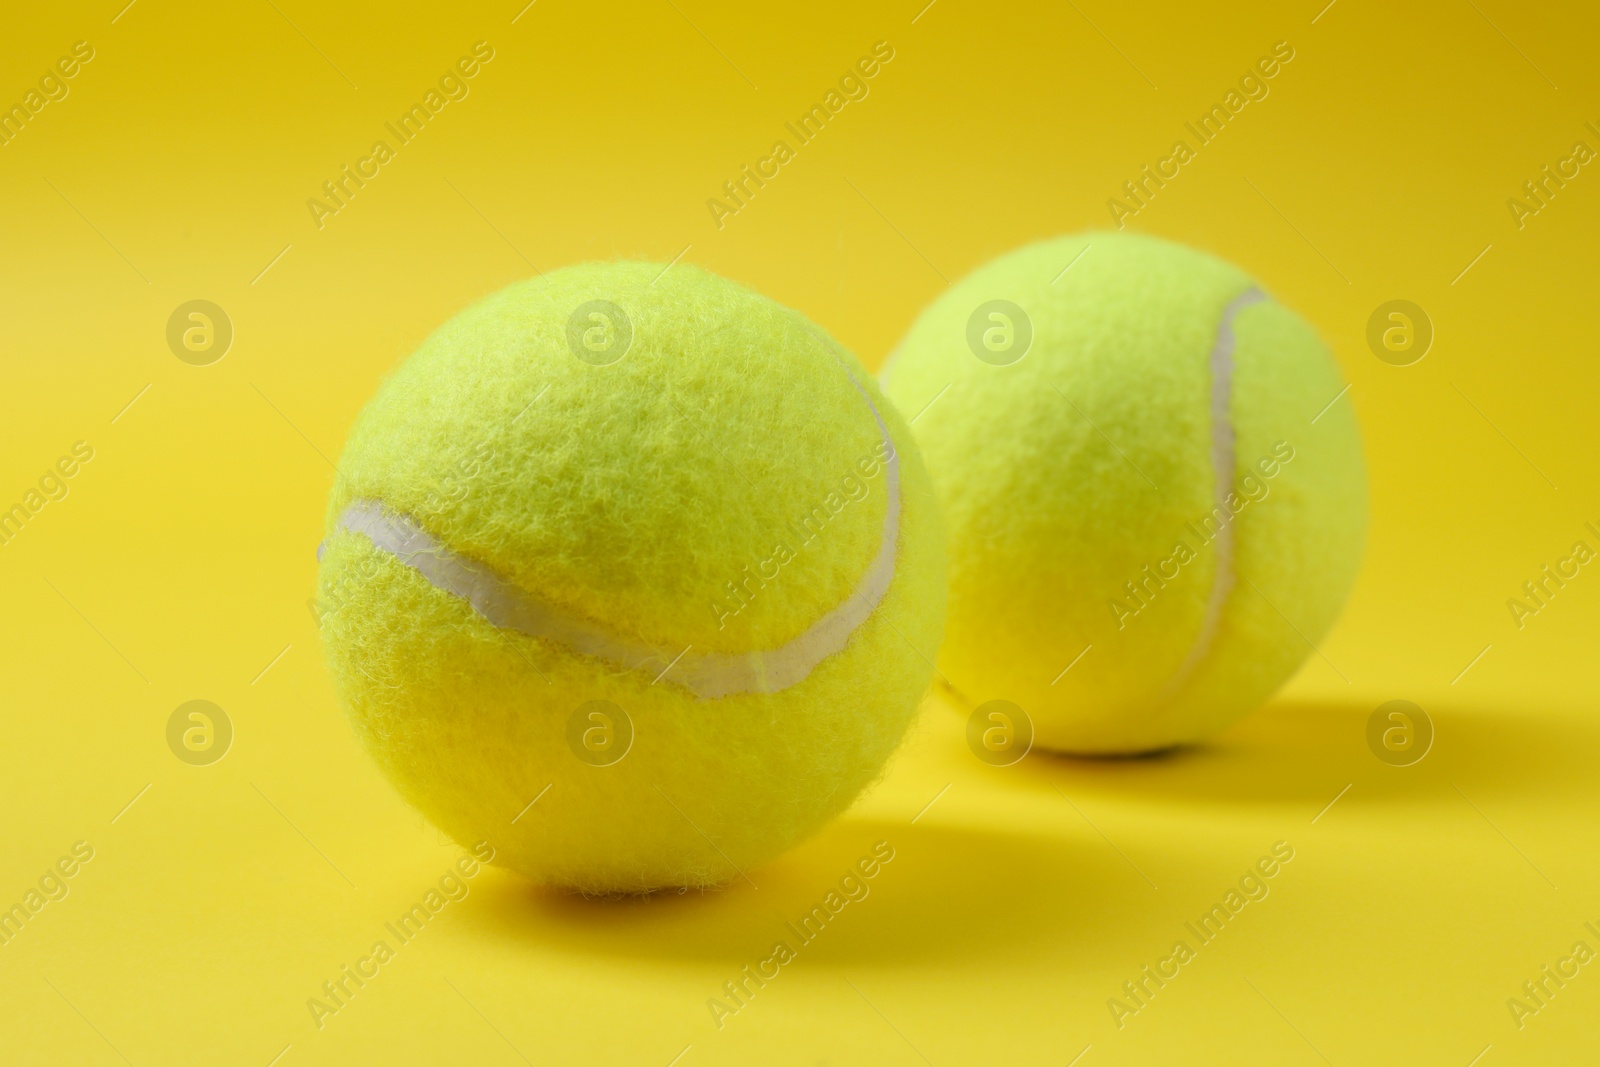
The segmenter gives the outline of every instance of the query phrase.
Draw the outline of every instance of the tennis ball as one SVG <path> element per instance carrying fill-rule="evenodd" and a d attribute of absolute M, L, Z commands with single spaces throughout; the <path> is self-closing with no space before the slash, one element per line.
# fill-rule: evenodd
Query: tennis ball
<path fill-rule="evenodd" d="M 943 625 L 944 546 L 928 476 L 902 421 L 852 355 L 798 314 L 726 280 L 687 266 L 616 263 L 568 268 L 503 289 L 445 323 L 382 386 L 351 429 L 329 504 L 320 566 L 322 643 L 337 691 L 361 740 L 402 796 L 462 845 L 488 841 L 498 862 L 537 881 L 600 894 L 725 883 L 748 873 L 840 812 L 878 775 L 901 739 L 926 687 Z"/>
<path fill-rule="evenodd" d="M 1356 422 L 1331 355 L 1305 323 L 1226 262 L 1175 244 L 1136 235 L 1093 233 L 1034 244 L 1001 257 L 945 292 L 914 324 L 886 368 L 887 394 L 910 416 L 942 503 L 950 537 L 950 617 L 940 667 L 953 689 L 975 704 L 1003 698 L 1027 713 L 1039 746 L 1076 753 L 1138 753 L 1196 741 L 1241 717 L 1271 695 L 1317 647 L 1354 583 L 1365 531 L 1365 478 Z"/>

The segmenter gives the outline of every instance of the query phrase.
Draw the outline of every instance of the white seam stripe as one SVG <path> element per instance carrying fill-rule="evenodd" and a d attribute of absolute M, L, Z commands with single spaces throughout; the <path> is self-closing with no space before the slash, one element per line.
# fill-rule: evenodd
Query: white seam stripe
<path fill-rule="evenodd" d="M 1236 347 L 1235 318 L 1244 308 L 1267 299 L 1262 291 L 1252 286 L 1228 303 L 1223 311 L 1209 359 L 1210 378 L 1211 454 L 1215 504 L 1229 519 L 1221 524 L 1213 541 L 1217 555 L 1215 572 L 1199 631 L 1185 658 L 1164 687 L 1159 700 L 1163 705 L 1175 697 L 1210 651 L 1218 630 L 1224 605 L 1235 584 L 1234 561 L 1234 522 L 1227 501 L 1236 477 L 1235 434 L 1230 411 L 1233 387 L 1234 355 Z"/>
<path fill-rule="evenodd" d="M 780 691 L 804 680 L 821 661 L 841 650 L 884 598 L 894 577 L 898 544 L 900 497 L 898 454 L 882 418 L 863 387 L 850 375 L 853 384 L 866 400 L 886 446 L 886 501 L 881 544 L 870 566 L 848 597 L 801 634 L 778 648 L 741 653 L 699 652 L 667 653 L 550 605 L 510 582 L 491 567 L 451 551 L 410 518 L 373 499 L 354 499 L 340 517 L 339 528 L 365 536 L 377 547 L 418 572 L 435 587 L 467 600 L 476 612 L 496 627 L 551 641 L 575 653 L 601 659 L 618 668 L 638 671 L 684 687 L 703 700 L 743 693 Z"/>

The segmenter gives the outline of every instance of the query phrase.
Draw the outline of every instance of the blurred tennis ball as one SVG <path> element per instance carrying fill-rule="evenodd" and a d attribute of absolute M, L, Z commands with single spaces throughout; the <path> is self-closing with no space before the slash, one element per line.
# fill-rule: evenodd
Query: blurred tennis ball
<path fill-rule="evenodd" d="M 1365 479 L 1356 422 L 1335 363 L 1308 325 L 1227 262 L 1166 241 L 1124 234 L 1092 233 L 1030 245 L 988 264 L 941 296 L 915 323 L 886 368 L 886 392 L 912 419 L 950 530 L 950 617 L 940 670 L 969 701 L 1011 700 L 1031 718 L 1035 745 L 1079 753 L 1136 753 L 1194 741 L 1219 730 L 1260 704 L 1290 677 L 1332 624 L 1355 578 L 1366 528 Z"/>

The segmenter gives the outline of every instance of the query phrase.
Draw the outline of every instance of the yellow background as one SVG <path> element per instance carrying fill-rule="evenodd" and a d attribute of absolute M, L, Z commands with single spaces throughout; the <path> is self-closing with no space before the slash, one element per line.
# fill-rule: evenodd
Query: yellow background
<path fill-rule="evenodd" d="M 1600 1013 L 1600 967 L 1589 965 L 1519 1031 L 1505 1002 L 1600 923 L 1596 709 L 1600 579 L 1592 564 L 1519 631 L 1505 602 L 1600 521 L 1594 303 L 1600 176 L 1592 162 L 1519 231 L 1505 202 L 1600 123 L 1593 49 L 1600 21 L 1586 5 L 1476 2 L 1181 5 L 824 2 L 779 9 L 711 1 L 362 4 L 107 2 L 13 6 L 0 39 L 0 103 L 17 100 L 80 38 L 97 54 L 1 154 L 0 504 L 15 502 L 78 439 L 95 456 L 0 554 L 0 905 L 18 900 L 79 839 L 97 854 L 0 954 L 0 1063 L 556 1063 L 699 1064 L 1238 1063 L 1552 1064 L 1592 1059 Z M 679 255 L 803 310 L 877 367 L 919 308 L 976 264 L 1035 237 L 1109 224 L 1106 202 L 1281 39 L 1295 60 L 1129 224 L 1236 260 L 1322 331 L 1347 374 L 1369 453 L 1373 516 L 1368 562 L 1342 621 L 1279 700 L 1204 748 L 1153 761 L 1086 763 L 1034 755 L 1009 770 L 984 767 L 961 744 L 961 719 L 936 697 L 882 786 L 814 840 L 727 892 L 598 903 L 535 890 L 490 870 L 319 1031 L 305 1005 L 435 881 L 457 854 L 374 773 L 330 697 L 308 608 L 323 503 L 345 430 L 384 372 L 462 305 L 519 277 L 585 259 Z M 1119 1031 L 1105 1004 L 1277 840 L 1297 850 L 1270 890 Z M 879 839 L 897 850 L 871 889 L 719 1031 L 705 1005 Z M 319 231 L 304 203 L 480 39 L 496 50 L 471 87 Z M 720 231 L 704 203 L 881 39 L 896 53 L 855 102 Z M 1386 767 L 1365 748 L 1368 713 L 1394 697 L 1417 701 L 1437 724 L 1435 749 L 1413 768 Z M 172 709 L 194 697 L 218 702 L 237 729 L 231 752 L 209 768 L 179 763 L 164 740 Z M 237 334 L 224 360 L 202 368 L 178 361 L 163 336 L 172 309 L 199 297 L 225 307 Z M 1366 348 L 1367 315 L 1393 297 L 1420 303 L 1438 332 L 1426 359 L 1393 368 Z"/>

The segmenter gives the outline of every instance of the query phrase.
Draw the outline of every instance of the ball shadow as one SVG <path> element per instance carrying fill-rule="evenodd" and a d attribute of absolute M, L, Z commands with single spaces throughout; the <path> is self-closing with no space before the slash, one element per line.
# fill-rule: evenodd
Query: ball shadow
<path fill-rule="evenodd" d="M 1380 760 L 1367 745 L 1367 723 L 1376 706 L 1283 701 L 1266 707 L 1208 742 L 1144 756 L 1121 758 L 1077 757 L 1036 751 L 1016 767 L 1022 780 L 1070 780 L 1078 791 L 1147 800 L 1244 805 L 1266 802 L 1324 804 L 1348 783 L 1363 786 L 1350 797 L 1352 803 L 1419 803 L 1454 793 L 1453 780 L 1487 793 L 1519 794 L 1542 789 L 1541 781 L 1550 777 L 1586 775 L 1600 753 L 1600 726 L 1579 717 L 1503 709 L 1473 709 L 1436 704 L 1426 708 L 1434 727 L 1433 745 L 1421 760 L 1409 766 L 1394 766 Z"/>
<path fill-rule="evenodd" d="M 1106 917 L 1135 902 L 1150 889 L 1096 841 L 944 825 L 893 823 L 846 817 L 785 856 L 724 889 L 614 898 L 590 898 L 531 886 L 510 876 L 482 883 L 472 921 L 492 927 L 496 937 L 521 942 L 533 954 L 563 953 L 648 959 L 722 961 L 733 970 L 768 957 L 779 940 L 816 965 L 887 965 L 921 961 L 1034 956 L 1040 949 L 1108 937 Z M 895 853 L 865 885 L 867 892 L 830 915 L 824 902 L 831 890 L 844 897 L 841 881 L 882 840 Z"/>
<path fill-rule="evenodd" d="M 1089 959 L 1142 930 L 1153 886 L 1088 826 L 1072 818 L 970 824 L 933 820 L 910 823 L 847 815 L 780 859 L 719 890 L 596 899 L 535 887 L 510 874 L 480 880 L 462 920 L 482 936 L 524 947 L 530 960 L 551 954 L 628 960 L 647 965 L 689 961 L 723 963 L 732 979 L 745 966 L 768 958 L 780 940 L 813 967 L 862 967 L 1034 960 L 1046 952 L 1064 961 Z M 1303 805 L 1308 820 L 1350 785 L 1342 806 L 1368 808 L 1462 803 L 1457 788 L 1478 799 L 1546 792 L 1552 782 L 1586 779 L 1600 751 L 1600 726 L 1576 716 L 1501 709 L 1427 708 L 1437 730 L 1432 749 L 1413 767 L 1390 767 L 1367 749 L 1366 732 L 1371 706 L 1284 701 L 1270 706 L 1204 745 L 1129 759 L 1074 758 L 1035 752 L 1013 767 L 978 771 L 1019 802 L 1059 805 L 1059 793 L 1152 810 L 1208 807 L 1220 818 L 1262 806 Z M 848 896 L 840 881 L 883 841 L 895 853 L 848 903 L 829 912 L 828 893 Z M 958 766 L 970 758 L 948 722 L 929 731 L 927 758 L 961 776 Z M 1171 836 L 1162 849 L 1169 872 L 1208 864 L 1203 842 Z"/>

